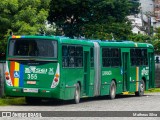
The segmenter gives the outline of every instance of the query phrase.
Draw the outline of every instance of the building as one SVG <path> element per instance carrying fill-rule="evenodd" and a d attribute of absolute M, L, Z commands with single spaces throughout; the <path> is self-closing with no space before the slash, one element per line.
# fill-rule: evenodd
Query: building
<path fill-rule="evenodd" d="M 135 25 L 136 26 L 132 26 L 132 33 L 139 34 L 145 34 L 145 31 L 144 33 L 143 28 Z"/>
<path fill-rule="evenodd" d="M 155 27 L 160 27 L 160 0 L 154 0 L 154 9 L 155 23 Z"/>
<path fill-rule="evenodd" d="M 132 29 L 133 33 L 139 33 L 151 35 L 155 33 L 156 28 L 160 27 L 160 0 L 133 0 L 131 1 L 139 2 L 140 4 L 140 11 L 139 15 L 134 15 L 137 16 L 133 18 L 129 17 L 128 18 L 132 23 L 133 31 Z"/>
<path fill-rule="evenodd" d="M 140 16 L 135 15 L 131 15 L 126 17 L 131 21 L 132 25 L 132 33 L 139 34 L 145 34 L 143 27 L 142 20 Z"/>

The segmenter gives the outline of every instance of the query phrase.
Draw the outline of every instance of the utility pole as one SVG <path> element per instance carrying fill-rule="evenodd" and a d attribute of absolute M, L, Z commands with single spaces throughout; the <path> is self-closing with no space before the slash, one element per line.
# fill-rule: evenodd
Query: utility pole
<path fill-rule="evenodd" d="M 148 21 L 148 34 L 150 37 L 151 33 L 151 16 L 149 15 L 147 15 Z"/>

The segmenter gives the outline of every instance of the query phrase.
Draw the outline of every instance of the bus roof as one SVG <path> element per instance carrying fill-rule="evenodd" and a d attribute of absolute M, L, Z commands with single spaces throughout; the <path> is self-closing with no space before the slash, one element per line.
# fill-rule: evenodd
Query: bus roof
<path fill-rule="evenodd" d="M 66 44 L 77 44 L 82 45 L 93 46 L 93 42 L 89 40 L 73 39 L 69 38 L 61 38 L 59 39 L 61 43 Z"/>
<path fill-rule="evenodd" d="M 103 41 L 99 42 L 100 46 L 104 47 L 103 46 L 117 47 L 127 47 L 125 48 L 130 47 L 144 47 L 153 48 L 153 45 L 146 43 L 138 43 L 130 41 L 116 42 L 108 42 Z"/>
<path fill-rule="evenodd" d="M 74 39 L 68 38 L 70 37 L 56 36 L 41 36 L 37 35 L 29 36 L 31 35 L 27 35 L 23 36 L 10 36 L 10 40 L 12 37 L 14 39 L 15 38 L 19 39 L 17 38 L 22 38 L 22 39 L 26 38 L 30 38 L 37 39 L 35 38 L 42 39 L 47 39 L 56 40 L 64 44 L 73 44 L 86 45 L 93 46 L 93 42 L 92 42 L 89 40 Z"/>
<path fill-rule="evenodd" d="M 145 47 L 152 48 L 153 50 L 153 45 L 146 43 L 138 43 L 131 41 L 123 41 L 119 42 L 115 41 L 108 41 L 94 40 L 84 39 L 86 40 L 82 39 L 84 40 L 78 39 L 72 39 L 68 37 L 60 36 L 52 36 L 32 35 L 13 36 L 15 35 L 9 37 L 10 39 L 13 38 L 32 38 L 37 39 L 35 38 L 42 39 L 49 39 L 53 40 L 54 39 L 59 41 L 64 44 L 75 44 L 84 45 L 93 46 L 93 42 L 98 42 L 100 46 L 105 47 L 127 47 L 125 48 L 130 47 Z"/>

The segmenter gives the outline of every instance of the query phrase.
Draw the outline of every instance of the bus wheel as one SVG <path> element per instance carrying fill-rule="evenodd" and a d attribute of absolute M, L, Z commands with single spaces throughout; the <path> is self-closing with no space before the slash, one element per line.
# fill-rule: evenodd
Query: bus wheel
<path fill-rule="evenodd" d="M 114 99 L 116 95 L 116 86 L 115 81 L 112 81 L 110 85 L 110 90 L 109 95 L 110 99 Z"/>
<path fill-rule="evenodd" d="M 78 83 L 76 85 L 74 96 L 74 103 L 77 104 L 80 102 L 80 87 Z"/>
<path fill-rule="evenodd" d="M 139 91 L 134 93 L 136 94 L 134 95 L 139 96 L 143 96 L 144 94 L 145 88 L 145 84 L 144 80 L 141 80 L 140 85 Z"/>
<path fill-rule="evenodd" d="M 27 104 L 32 104 L 30 105 L 39 104 L 41 102 L 41 98 L 29 97 L 25 97 L 25 100 Z"/>

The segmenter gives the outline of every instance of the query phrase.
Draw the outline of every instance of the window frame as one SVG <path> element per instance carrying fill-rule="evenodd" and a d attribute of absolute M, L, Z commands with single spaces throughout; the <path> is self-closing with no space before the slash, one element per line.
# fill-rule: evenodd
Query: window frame
<path fill-rule="evenodd" d="M 121 63 L 122 65 L 121 60 L 121 48 L 111 47 L 102 47 L 102 66 L 103 68 L 107 68 L 111 67 L 109 68 L 114 67 L 121 67 Z M 103 50 L 106 49 L 107 52 L 105 54 Z M 107 62 L 106 66 L 105 63 L 103 62 L 107 61 Z M 115 64 L 115 61 L 119 61 L 117 62 Z M 118 54 L 117 55 L 117 56 L 114 55 Z"/>
<path fill-rule="evenodd" d="M 148 66 L 149 62 L 148 64 L 148 53 L 147 48 L 131 48 L 130 51 L 130 60 L 131 66 Z"/>
<path fill-rule="evenodd" d="M 54 40 L 50 39 L 48 39 L 42 38 L 44 39 L 36 38 L 13 38 L 9 40 L 8 51 L 8 57 L 10 58 L 14 58 L 12 57 L 17 58 L 34 58 L 32 57 L 37 58 L 52 59 L 57 59 L 58 57 L 58 41 L 53 39 Z M 15 46 L 16 41 L 23 41 L 23 42 L 25 41 L 26 43 L 30 41 L 51 41 L 52 44 L 53 44 L 53 49 L 54 51 L 53 56 L 44 56 L 36 55 L 38 56 L 34 55 L 21 55 L 15 54 L 15 50 L 18 49 L 18 48 L 14 48 L 17 46 Z M 11 44 L 13 43 L 11 43 L 14 39 L 15 43 Z M 54 44 L 52 42 L 56 42 Z M 20 49 L 20 46 L 19 48 Z"/>
<path fill-rule="evenodd" d="M 83 63 L 84 65 L 83 60 L 83 46 L 79 45 L 66 44 L 62 44 L 62 68 L 83 68 Z M 76 48 L 74 50 L 73 56 L 71 56 L 70 51 L 69 53 L 69 48 L 73 48 L 72 47 Z M 68 55 L 64 56 L 63 51 L 63 47 L 66 47 L 67 49 L 67 54 Z M 74 61 L 72 65 L 71 65 L 70 61 L 72 57 L 73 59 L 73 61 Z M 77 51 L 78 47 L 80 51 L 79 55 L 80 53 L 80 55 L 79 57 L 77 53 L 79 52 Z M 64 63 L 64 59 L 68 60 L 66 61 L 68 62 Z M 77 62 L 77 61 L 81 61 L 82 62 Z"/>

